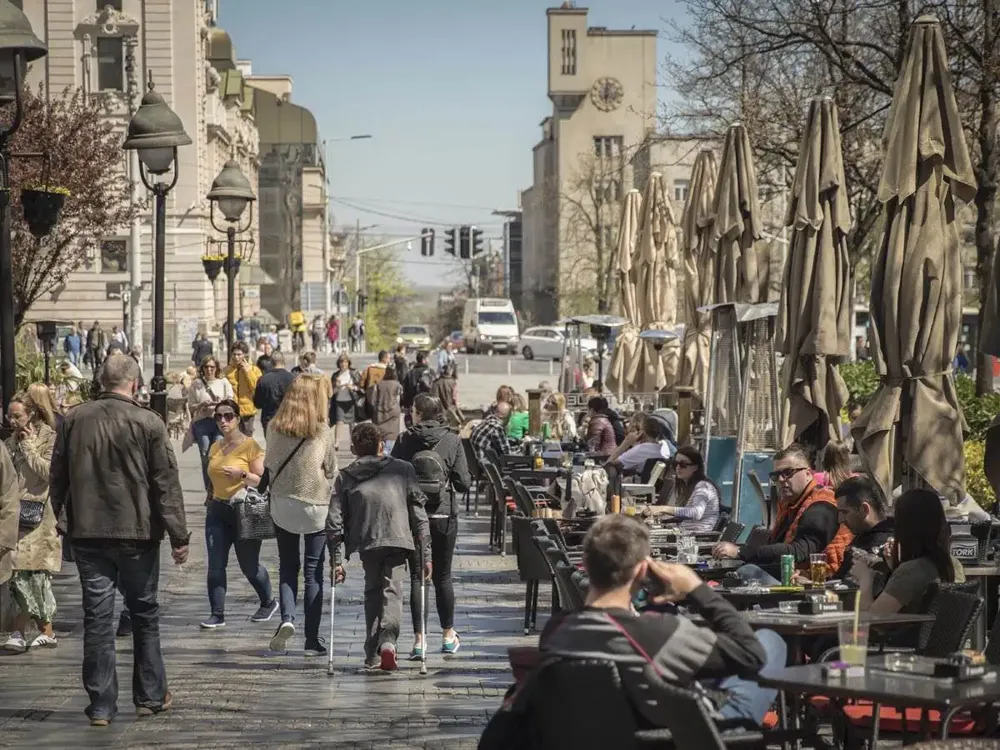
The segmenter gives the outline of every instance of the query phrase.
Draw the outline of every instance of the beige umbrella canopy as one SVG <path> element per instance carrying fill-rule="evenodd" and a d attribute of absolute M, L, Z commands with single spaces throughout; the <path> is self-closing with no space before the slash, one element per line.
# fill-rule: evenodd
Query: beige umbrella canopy
<path fill-rule="evenodd" d="M 644 330 L 656 329 L 673 330 L 676 318 L 676 269 L 678 262 L 678 250 L 676 224 L 662 174 L 655 172 L 648 177 L 642 197 L 640 227 L 634 262 L 634 271 L 636 275 L 640 327 Z M 640 350 L 639 367 L 634 386 L 642 392 L 654 392 L 674 383 L 679 367 L 679 346 L 674 338 L 658 352 L 651 342 L 644 343 Z"/>
<path fill-rule="evenodd" d="M 786 402 L 782 412 L 783 446 L 798 440 L 822 448 L 828 441 L 841 439 L 840 412 L 847 402 L 847 390 L 836 365 L 850 354 L 850 301 L 849 262 L 846 241 L 850 219 L 843 164 L 838 113 L 835 103 L 828 98 L 811 101 L 801 145 L 785 224 L 793 228 L 784 274 L 776 340 L 777 350 L 785 356 L 782 377 Z"/>
<path fill-rule="evenodd" d="M 757 184 L 748 134 L 742 124 L 734 123 L 728 130 L 722 154 L 714 200 L 714 212 L 715 218 L 712 235 L 712 243 L 716 248 L 715 303 L 738 302 L 756 303 L 766 301 L 768 269 L 766 259 L 759 258 L 755 243 L 762 237 L 762 229 Z"/>
<path fill-rule="evenodd" d="M 961 320 L 962 265 L 955 216 L 955 198 L 968 202 L 975 196 L 976 183 L 958 113 L 940 26 L 934 17 L 921 17 L 912 26 L 906 56 L 885 127 L 886 153 L 878 195 L 885 207 L 882 243 L 871 277 L 871 338 L 873 357 L 883 382 L 852 429 L 866 463 L 886 492 L 899 483 L 903 463 L 917 474 L 906 482 L 913 485 L 918 477 L 954 503 L 964 497 L 963 419 L 957 399 L 951 364 L 956 351 Z"/>
<path fill-rule="evenodd" d="M 713 203 L 716 190 L 717 166 L 713 150 L 702 150 L 696 158 L 691 176 L 688 197 L 681 220 L 682 254 L 685 283 L 685 331 L 683 356 L 679 380 L 682 385 L 693 387 L 702 399 L 707 391 L 708 369 L 711 334 L 711 314 L 698 311 L 714 302 L 715 256 L 711 241 L 714 218 Z"/>
<path fill-rule="evenodd" d="M 634 379 L 639 363 L 639 310 L 637 298 L 636 282 L 633 264 L 640 224 L 642 195 L 638 190 L 629 190 L 623 203 L 618 235 L 617 261 L 622 317 L 629 319 L 629 324 L 623 327 L 617 337 L 606 381 L 608 390 L 619 395 L 634 389 Z"/>

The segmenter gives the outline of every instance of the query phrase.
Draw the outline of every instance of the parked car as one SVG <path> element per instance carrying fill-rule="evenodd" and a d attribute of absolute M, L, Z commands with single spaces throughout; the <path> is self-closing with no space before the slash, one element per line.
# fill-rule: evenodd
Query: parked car
<path fill-rule="evenodd" d="M 428 327 L 423 325 L 404 325 L 400 327 L 397 339 L 397 343 L 405 344 L 408 350 L 430 349 L 431 343 L 431 335 Z"/>
<path fill-rule="evenodd" d="M 525 330 L 518 341 L 517 350 L 528 360 L 537 358 L 542 359 L 561 360 L 563 356 L 566 335 L 564 330 L 557 327 L 545 326 L 536 326 Z M 584 354 L 593 354 L 596 358 L 597 346 L 596 340 L 590 337 L 583 337 L 580 342 Z"/>
<path fill-rule="evenodd" d="M 460 351 L 464 350 L 464 336 L 462 330 L 456 330 L 451 332 L 449 338 L 455 350 Z"/>

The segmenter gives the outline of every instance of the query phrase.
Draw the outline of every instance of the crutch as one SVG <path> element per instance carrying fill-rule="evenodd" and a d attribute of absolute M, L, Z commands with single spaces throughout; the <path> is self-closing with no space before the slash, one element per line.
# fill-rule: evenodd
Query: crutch
<path fill-rule="evenodd" d="M 331 576 L 330 616 L 330 628 L 328 645 L 327 676 L 334 676 L 334 636 L 335 620 L 334 622 L 335 606 L 336 574 Z"/>
<path fill-rule="evenodd" d="M 423 625 L 423 648 L 421 652 L 421 660 L 420 675 L 428 675 L 427 664 L 428 636 L 428 616 L 425 565 L 425 551 L 423 539 L 420 539 L 420 585 L 421 613 Z"/>

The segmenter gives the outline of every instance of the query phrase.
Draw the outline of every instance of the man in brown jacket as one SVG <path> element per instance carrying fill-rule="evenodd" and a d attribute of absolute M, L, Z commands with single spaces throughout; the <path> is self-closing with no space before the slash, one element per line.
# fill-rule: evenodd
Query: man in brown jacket
<path fill-rule="evenodd" d="M 176 459 L 165 426 L 157 415 L 134 401 L 140 376 L 138 364 L 130 356 L 115 353 L 106 360 L 98 377 L 103 390 L 97 400 L 79 406 L 69 413 L 58 429 L 50 473 L 50 499 L 57 518 L 65 509 L 67 529 L 81 581 L 84 615 L 83 678 L 91 702 L 86 711 L 92 726 L 107 726 L 118 712 L 118 692 L 115 662 L 114 610 L 116 585 L 120 585 L 132 621 L 134 646 L 133 699 L 138 716 L 150 716 L 169 709 L 173 698 L 167 688 L 159 636 L 158 590 L 160 545 L 165 534 L 169 539 L 175 564 L 181 565 L 187 559 L 189 537 Z"/>

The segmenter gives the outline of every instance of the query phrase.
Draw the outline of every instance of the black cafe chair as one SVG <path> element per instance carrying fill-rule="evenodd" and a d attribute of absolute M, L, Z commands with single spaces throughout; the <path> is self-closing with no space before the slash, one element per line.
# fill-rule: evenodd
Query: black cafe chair
<path fill-rule="evenodd" d="M 511 520 L 511 530 L 519 578 L 526 586 L 524 618 L 524 635 L 529 635 L 536 627 L 540 581 L 551 580 L 553 576 L 552 567 L 533 540 L 534 536 L 530 517 L 514 516 Z"/>
<path fill-rule="evenodd" d="M 473 492 L 475 496 L 473 515 L 478 517 L 479 498 L 486 485 L 486 479 L 478 456 L 472 444 L 470 439 L 464 437 L 461 441 L 462 446 L 472 481 L 470 489 L 466 491 L 465 496 L 466 514 L 470 509 L 470 502 Z"/>

